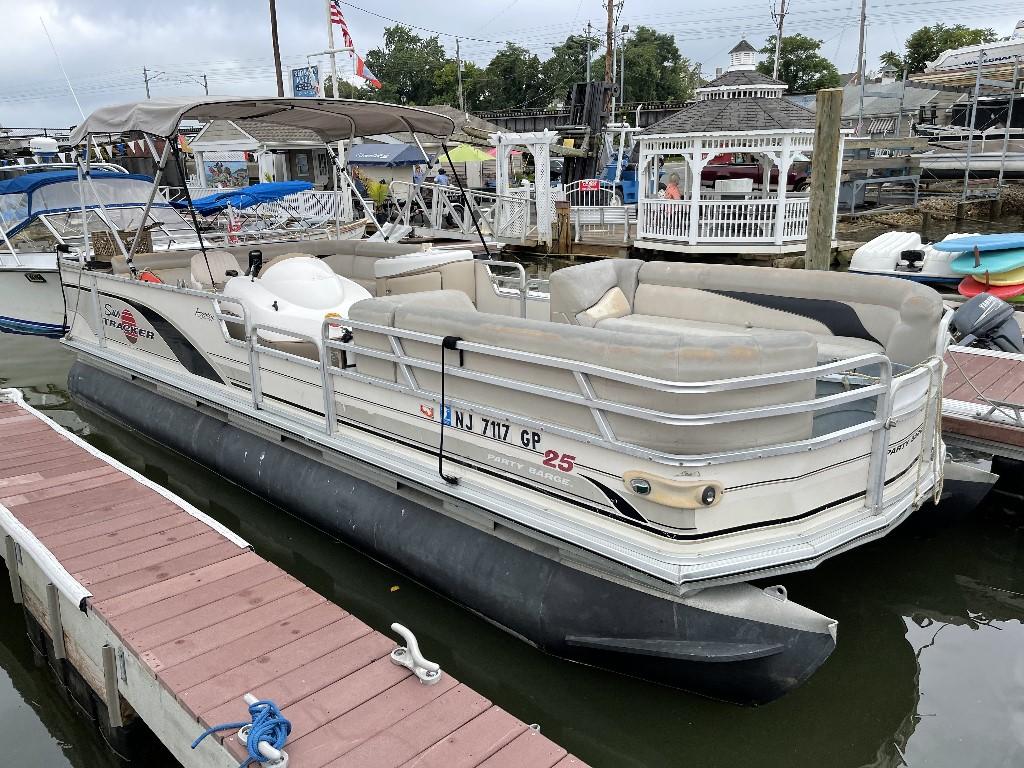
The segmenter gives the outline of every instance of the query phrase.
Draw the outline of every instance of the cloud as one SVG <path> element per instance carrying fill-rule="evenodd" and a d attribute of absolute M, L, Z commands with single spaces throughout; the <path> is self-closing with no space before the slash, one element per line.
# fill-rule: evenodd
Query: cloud
<path fill-rule="evenodd" d="M 39 20 L 43 17 L 84 109 L 144 98 L 143 66 L 153 73 L 153 95 L 202 94 L 201 76 L 206 73 L 212 94 L 268 95 L 275 92 L 267 0 L 184 0 L 171 4 L 140 0 L 0 0 L 5 36 L 0 51 L 0 125 L 12 127 L 62 127 L 78 122 L 78 112 Z M 570 33 L 581 33 L 590 19 L 597 35 L 603 34 L 603 0 L 510 0 L 452 5 L 448 0 L 356 0 L 355 7 L 345 3 L 345 15 L 360 53 L 382 44 L 383 30 L 391 23 L 360 8 L 422 27 L 460 34 L 463 58 L 485 64 L 505 40 L 514 40 L 544 57 Z M 673 33 L 684 56 L 701 63 L 706 74 L 727 63 L 727 51 L 744 34 L 758 47 L 773 27 L 766 3 L 747 0 L 628 0 L 621 21 Z M 991 27 L 1008 34 L 1016 20 L 1009 0 L 997 0 L 965 17 L 965 7 L 956 0 L 936 0 L 926 9 L 911 0 L 895 1 L 871 14 L 869 33 L 869 65 L 886 49 L 895 48 L 919 25 L 941 21 Z M 785 31 L 802 32 L 826 41 L 821 51 L 843 71 L 851 71 L 856 57 L 858 4 L 849 0 L 823 0 L 792 8 Z M 287 69 L 306 65 L 307 56 L 327 48 L 324 0 L 277 0 L 280 46 L 288 83 Z M 351 71 L 347 56 L 340 56 L 341 74 Z M 454 54 L 454 39 L 442 36 L 441 41 Z"/>

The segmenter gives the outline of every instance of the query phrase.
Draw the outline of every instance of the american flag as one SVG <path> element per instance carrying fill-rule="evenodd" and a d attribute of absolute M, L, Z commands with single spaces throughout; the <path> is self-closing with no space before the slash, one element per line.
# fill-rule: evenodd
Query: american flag
<path fill-rule="evenodd" d="M 331 0 L 330 5 L 330 20 L 332 24 L 336 24 L 340 26 L 343 39 L 343 46 L 349 48 L 354 48 L 354 44 L 342 12 L 340 0 Z"/>

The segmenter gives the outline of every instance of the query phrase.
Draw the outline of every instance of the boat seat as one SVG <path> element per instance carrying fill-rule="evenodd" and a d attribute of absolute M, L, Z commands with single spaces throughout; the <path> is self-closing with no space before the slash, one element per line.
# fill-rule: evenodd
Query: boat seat
<path fill-rule="evenodd" d="M 684 333 L 692 337 L 715 338 L 725 336 L 745 336 L 755 331 L 761 334 L 779 333 L 773 329 L 752 326 L 746 327 L 713 322 L 634 314 L 621 317 L 611 317 L 597 322 L 596 327 L 611 330 L 644 333 L 650 332 L 674 334 Z M 817 344 L 819 362 L 829 362 L 865 354 L 885 352 L 884 347 L 877 342 L 860 338 L 818 333 L 811 333 Z"/>
<path fill-rule="evenodd" d="M 550 278 L 551 320 L 561 323 L 610 328 L 712 335 L 730 335 L 747 331 L 780 332 L 805 331 L 818 341 L 819 356 L 824 360 L 882 350 L 896 364 L 913 366 L 935 356 L 943 307 L 940 295 L 925 285 L 884 277 L 841 273 L 678 262 L 643 262 L 636 259 L 580 265 L 555 271 Z"/>
<path fill-rule="evenodd" d="M 208 250 L 205 255 L 201 252 L 194 254 L 190 260 L 191 279 L 194 287 L 206 290 L 220 290 L 231 276 L 242 274 L 236 257 L 231 252 L 224 250 Z M 232 271 L 236 275 L 229 275 Z"/>
<path fill-rule="evenodd" d="M 456 289 L 389 296 L 361 301 L 350 308 L 351 320 L 440 336 L 453 336 L 492 347 L 561 358 L 671 382 L 716 380 L 814 366 L 818 355 L 813 336 L 804 332 L 749 333 L 713 339 L 691 333 L 656 333 L 576 326 L 479 312 L 465 293 Z M 446 393 L 453 398 L 512 413 L 597 435 L 601 432 L 590 409 L 558 396 L 558 391 L 581 395 L 580 383 L 570 370 L 468 351 L 462 355 L 464 369 L 550 388 L 552 397 L 454 376 L 446 381 Z M 812 414 L 807 412 L 758 419 L 754 430 L 748 422 L 727 422 L 697 426 L 678 425 L 610 412 L 605 415 L 618 440 L 672 454 L 709 453 L 800 440 L 812 435 Z M 813 399 L 815 381 L 803 380 L 728 391 L 695 394 L 660 391 L 631 382 L 591 375 L 590 384 L 597 398 L 669 414 L 701 414 Z M 394 362 L 359 354 L 354 359 L 359 373 L 393 383 L 399 381 Z M 390 338 L 384 333 L 357 328 L 353 332 L 356 345 L 390 352 Z M 438 345 L 406 339 L 401 342 L 407 355 L 436 363 L 442 351 Z M 439 372 L 416 368 L 417 383 L 427 391 L 440 392 Z M 460 356 L 450 353 L 449 365 L 458 365 Z"/>

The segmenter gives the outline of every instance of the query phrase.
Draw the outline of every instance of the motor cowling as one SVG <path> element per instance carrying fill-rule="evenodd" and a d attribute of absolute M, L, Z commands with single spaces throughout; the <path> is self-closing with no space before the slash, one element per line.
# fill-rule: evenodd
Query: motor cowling
<path fill-rule="evenodd" d="M 960 345 L 1024 354 L 1024 335 L 1020 326 L 1015 317 L 1015 309 L 1009 304 L 988 293 L 980 293 L 966 302 L 954 312 L 951 322 L 950 329 L 954 342 Z"/>

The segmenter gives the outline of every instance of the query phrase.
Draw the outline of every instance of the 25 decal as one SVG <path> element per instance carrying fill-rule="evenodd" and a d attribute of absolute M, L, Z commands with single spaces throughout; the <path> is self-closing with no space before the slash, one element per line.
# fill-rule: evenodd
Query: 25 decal
<path fill-rule="evenodd" d="M 576 457 L 569 454 L 564 454 L 554 450 L 546 450 L 542 462 L 544 466 L 567 473 L 572 472 L 575 466 Z"/>

